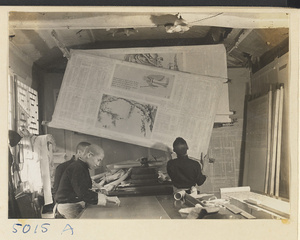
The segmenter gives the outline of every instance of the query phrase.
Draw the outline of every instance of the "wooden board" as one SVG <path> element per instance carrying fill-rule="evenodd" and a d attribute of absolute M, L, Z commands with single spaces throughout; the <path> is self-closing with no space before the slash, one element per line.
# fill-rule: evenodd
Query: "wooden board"
<path fill-rule="evenodd" d="M 274 94 L 275 94 L 273 108 L 273 112 L 272 131 L 272 146 L 270 168 L 270 192 L 269 190 L 270 195 L 274 195 L 275 178 L 276 162 L 277 145 L 278 127 L 278 122 L 279 102 L 279 90 L 277 89 Z"/>
<path fill-rule="evenodd" d="M 267 164 L 268 152 L 268 128 L 269 120 L 268 122 L 269 104 L 269 95 L 265 95 L 248 102 L 247 109 L 246 136 L 244 173 L 243 184 L 245 186 L 250 186 L 251 190 L 263 193 L 265 189 L 265 181 L 266 175 L 265 173 Z"/>
<path fill-rule="evenodd" d="M 266 66 L 262 69 L 255 73 L 251 77 L 251 94 L 255 94 L 254 95 L 266 93 L 271 85 L 275 86 L 279 84 L 283 84 L 285 89 L 283 99 L 282 130 L 281 151 L 280 172 L 279 193 L 279 197 L 289 199 L 290 193 L 290 167 L 291 155 L 290 153 L 291 149 L 290 145 L 291 145 L 290 131 L 295 130 L 289 125 L 290 118 L 294 113 L 290 112 L 290 82 L 289 84 L 290 79 L 289 72 L 290 68 L 289 63 L 290 57 L 288 52 L 282 56 L 276 59 L 271 63 Z"/>
<path fill-rule="evenodd" d="M 271 123 L 272 119 L 272 89 L 270 86 L 270 90 L 268 94 L 269 105 L 268 112 L 268 122 L 267 139 L 267 158 L 266 162 L 265 181 L 265 185 L 264 192 L 267 193 L 268 193 L 269 181 L 269 173 L 270 165 L 271 153 L 271 149 L 272 125 Z"/>
<path fill-rule="evenodd" d="M 283 106 L 283 97 L 284 91 L 283 86 L 280 87 L 279 102 L 278 123 L 278 130 L 277 147 L 276 164 L 276 168 L 275 187 L 275 196 L 278 197 L 279 197 L 280 178 L 280 174 L 281 156 L 281 152 L 282 134 L 282 124 Z"/>

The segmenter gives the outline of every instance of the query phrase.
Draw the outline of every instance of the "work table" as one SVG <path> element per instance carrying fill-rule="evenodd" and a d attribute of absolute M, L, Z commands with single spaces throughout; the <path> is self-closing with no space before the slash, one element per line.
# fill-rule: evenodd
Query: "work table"
<path fill-rule="evenodd" d="M 80 214 L 79 218 L 84 219 L 186 219 L 178 211 L 182 208 L 192 207 L 186 202 L 176 201 L 171 193 L 168 195 L 140 196 L 119 196 L 121 203 L 119 207 L 113 204 L 109 203 L 105 206 L 90 205 Z M 274 215 L 252 208 L 248 205 L 235 199 L 230 199 L 230 203 L 259 219 L 270 219 L 274 218 Z M 235 214 L 224 207 L 220 207 L 219 213 L 209 214 L 204 217 L 206 219 L 247 219 L 239 214 Z"/>
<path fill-rule="evenodd" d="M 180 214 L 176 208 L 173 204 L 174 200 L 172 195 L 163 195 L 159 196 L 135 196 L 119 197 L 121 203 L 119 207 L 109 203 L 104 207 L 100 206 L 90 205 L 86 208 L 80 216 L 80 218 L 85 219 L 91 218 L 93 219 L 97 218 L 98 219 L 160 219 L 181 218 Z"/>

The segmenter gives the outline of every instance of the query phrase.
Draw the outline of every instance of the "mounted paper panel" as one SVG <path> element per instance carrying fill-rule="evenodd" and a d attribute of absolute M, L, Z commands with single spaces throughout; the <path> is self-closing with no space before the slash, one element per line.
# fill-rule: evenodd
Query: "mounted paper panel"
<path fill-rule="evenodd" d="M 270 106 L 269 101 L 269 95 L 265 95 L 255 99 L 248 102 L 247 107 L 247 117 L 245 154 L 244 177 L 243 181 L 243 185 L 251 187 L 251 190 L 262 193 L 265 191 L 266 171 L 268 172 L 266 169 L 268 165 L 268 160 L 269 156 L 268 152 L 270 148 L 270 138 L 269 140 L 268 135 L 270 125 L 269 110 Z"/>
<path fill-rule="evenodd" d="M 207 45 L 185 46 L 166 47 L 136 48 L 101 49 L 85 50 L 73 50 L 100 56 L 104 56 L 115 59 L 146 65 L 184 72 L 188 72 L 201 75 L 205 75 L 223 78 L 224 83 L 222 87 L 220 99 L 217 109 L 215 120 L 215 122 L 231 122 L 231 118 L 229 117 L 232 113 L 229 108 L 228 84 L 224 84 L 227 80 L 226 51 L 224 45 L 220 44 L 221 45 Z"/>
<path fill-rule="evenodd" d="M 172 149 L 172 144 L 175 138 L 180 136 L 186 139 L 189 145 L 189 156 L 199 159 L 203 151 L 206 155 L 216 112 L 224 79 L 207 76 L 203 76 L 127 62 L 80 52 L 74 50 L 68 63 L 55 108 L 49 127 L 65 129 L 147 147 L 164 150 L 168 147 Z"/>

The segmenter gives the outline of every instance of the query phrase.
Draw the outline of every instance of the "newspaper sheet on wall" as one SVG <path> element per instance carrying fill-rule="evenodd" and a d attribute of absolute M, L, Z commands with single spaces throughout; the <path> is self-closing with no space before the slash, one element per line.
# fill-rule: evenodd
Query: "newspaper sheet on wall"
<path fill-rule="evenodd" d="M 224 79 L 187 73 L 133 63 L 74 51 L 68 63 L 50 126 L 102 137 L 153 148 L 164 150 L 168 147 L 172 149 L 172 144 L 175 138 L 180 136 L 186 139 L 188 143 L 190 156 L 199 159 L 200 155 L 207 152 L 215 115 Z"/>
<path fill-rule="evenodd" d="M 86 53 L 93 54 L 136 63 L 185 72 L 188 72 L 196 74 L 223 77 L 225 83 L 227 80 L 226 50 L 223 44 L 219 44 L 217 45 L 206 45 L 184 46 L 161 47 L 135 48 L 102 49 L 84 50 L 72 50 L 75 51 L 81 51 Z M 223 84 L 222 87 L 220 99 L 216 113 L 215 122 L 231 122 L 230 114 L 234 114 L 229 109 L 228 84 Z"/>

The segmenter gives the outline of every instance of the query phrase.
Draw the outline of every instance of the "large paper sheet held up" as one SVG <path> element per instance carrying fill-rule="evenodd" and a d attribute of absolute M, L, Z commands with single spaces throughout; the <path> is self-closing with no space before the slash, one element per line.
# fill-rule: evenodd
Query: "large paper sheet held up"
<path fill-rule="evenodd" d="M 222 86 L 220 98 L 217 109 L 214 122 L 222 122 L 224 123 L 232 121 L 230 117 L 233 113 L 229 109 L 229 105 L 228 84 L 224 84 L 227 80 L 227 72 L 226 51 L 223 44 L 219 44 L 217 45 L 206 45 L 184 46 L 158 47 L 130 48 L 99 49 L 79 50 L 72 50 L 111 58 L 146 65 L 175 70 L 183 72 L 187 72 L 202 75 L 206 75 L 220 77 L 224 77 L 224 83 Z"/>
<path fill-rule="evenodd" d="M 50 126 L 102 137 L 163 150 L 172 149 L 172 143 L 176 137 L 181 136 L 187 140 L 189 147 L 189 156 L 198 158 L 207 151 L 220 94 L 224 78 L 198 75 L 127 62 L 74 51 L 68 63 Z"/>

